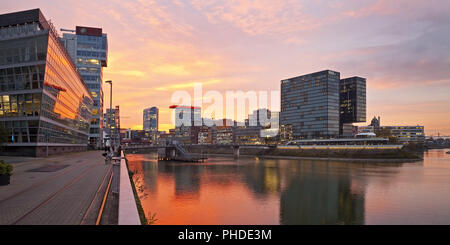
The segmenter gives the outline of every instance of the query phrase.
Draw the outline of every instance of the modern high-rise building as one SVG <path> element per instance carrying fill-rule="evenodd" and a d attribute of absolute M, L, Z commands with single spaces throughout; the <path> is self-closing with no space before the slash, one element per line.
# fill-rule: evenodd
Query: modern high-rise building
<path fill-rule="evenodd" d="M 102 136 L 103 126 L 103 102 L 104 98 L 103 89 L 103 67 L 107 66 L 108 49 L 107 34 L 103 33 L 101 28 L 97 28 L 77 26 L 75 30 L 60 29 L 64 32 L 61 39 L 76 66 L 77 70 L 80 74 L 87 86 L 94 100 L 94 107 L 92 111 L 92 118 L 89 133 L 89 141 L 91 146 L 95 148 L 101 148 L 103 141 Z"/>
<path fill-rule="evenodd" d="M 335 71 L 327 70 L 314 73 L 287 79 L 281 81 L 281 103 L 280 124 L 284 128 L 288 128 L 292 131 L 288 133 L 293 140 L 319 138 L 339 138 L 339 93 L 340 73 Z"/>
<path fill-rule="evenodd" d="M 278 136 L 279 134 L 279 112 L 273 112 L 268 109 L 264 108 L 265 109 L 258 109 L 253 111 L 253 113 L 248 115 L 248 120 L 246 120 L 246 126 L 250 127 L 255 126 L 261 127 L 260 133 L 260 137 L 266 138 Z"/>
<path fill-rule="evenodd" d="M 20 155 L 43 156 L 62 152 L 83 150 L 87 148 L 89 128 L 93 104 L 93 99 L 64 46 L 60 41 L 58 33 L 51 23 L 47 21 L 39 9 L 30 10 L 0 15 L 0 122 L 10 131 L 9 140 L 3 153 Z"/>
<path fill-rule="evenodd" d="M 339 91 L 340 98 L 340 135 L 344 137 L 352 137 L 352 123 L 366 122 L 366 79 L 359 77 L 349 77 L 351 78 L 340 79 L 340 93 Z"/>
<path fill-rule="evenodd" d="M 203 124 L 201 114 L 201 107 L 187 106 L 172 105 L 169 109 L 174 109 L 174 113 L 175 127 L 179 127 L 183 126 L 185 127 L 198 126 L 202 126 Z"/>
<path fill-rule="evenodd" d="M 203 125 L 203 120 L 201 116 L 201 108 L 199 107 L 191 106 L 173 105 L 168 108 L 175 110 L 174 111 L 174 118 L 173 118 L 175 126 L 174 133 L 175 140 L 183 144 L 198 144 L 198 134 L 200 130 Z"/>
<path fill-rule="evenodd" d="M 305 139 L 321 139 L 328 138 L 349 137 L 353 136 L 353 123 L 366 122 L 366 78 L 354 77 L 340 79 L 340 73 L 335 71 L 326 70 L 281 81 L 281 102 L 280 127 L 282 130 L 283 140 L 290 139 L 294 140 Z"/>
<path fill-rule="evenodd" d="M 267 109 L 263 108 L 265 109 L 258 109 L 253 111 L 253 113 L 248 115 L 248 123 L 245 124 L 248 126 L 256 126 L 269 127 L 271 122 L 271 111 Z"/>
<path fill-rule="evenodd" d="M 108 142 L 110 138 L 114 145 L 119 145 L 120 143 L 120 107 L 116 105 L 115 109 L 106 109 L 106 113 L 104 114 L 103 133 L 103 139 Z"/>
<path fill-rule="evenodd" d="M 156 107 L 152 107 L 150 108 L 144 109 L 143 114 L 143 129 L 144 131 L 153 132 L 153 133 L 158 132 L 159 114 L 159 109 Z"/>

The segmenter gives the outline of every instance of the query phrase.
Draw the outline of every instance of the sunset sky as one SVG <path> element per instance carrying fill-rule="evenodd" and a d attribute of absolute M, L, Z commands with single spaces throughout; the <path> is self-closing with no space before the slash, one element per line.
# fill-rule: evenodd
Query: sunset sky
<path fill-rule="evenodd" d="M 47 19 L 51 20 L 57 28 L 75 29 L 76 25 L 104 28 L 103 32 L 108 34 L 109 48 L 108 67 L 104 69 L 104 79 L 114 81 L 114 105 L 120 105 L 122 128 L 142 129 L 142 110 L 147 107 L 156 106 L 160 108 L 160 129 L 165 130 L 171 128 L 170 109 L 172 92 L 180 89 L 190 91 L 195 82 L 203 83 L 203 90 L 233 91 L 266 90 L 280 90 L 280 80 L 321 70 L 329 69 L 341 72 L 341 77 L 358 76 L 367 78 L 367 110 L 368 124 L 373 116 L 381 116 L 381 125 L 424 125 L 427 134 L 450 134 L 450 0 L 329 0 L 297 0 L 222 0 L 128 1 L 108 0 L 38 1 L 28 0 L 1 0 L 0 13 L 40 8 Z M 105 108 L 109 103 L 109 85 L 104 85 L 105 97 Z"/>

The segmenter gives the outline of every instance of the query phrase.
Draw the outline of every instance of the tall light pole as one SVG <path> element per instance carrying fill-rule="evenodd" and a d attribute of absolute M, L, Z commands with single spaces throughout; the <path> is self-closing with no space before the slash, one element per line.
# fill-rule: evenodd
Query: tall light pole
<path fill-rule="evenodd" d="M 112 108 L 112 82 L 111 80 L 108 80 L 104 82 L 110 84 L 110 112 L 109 116 L 107 113 L 108 117 L 109 131 L 110 144 L 111 149 L 112 151 L 112 131 L 111 124 L 112 126 L 111 122 Z"/>

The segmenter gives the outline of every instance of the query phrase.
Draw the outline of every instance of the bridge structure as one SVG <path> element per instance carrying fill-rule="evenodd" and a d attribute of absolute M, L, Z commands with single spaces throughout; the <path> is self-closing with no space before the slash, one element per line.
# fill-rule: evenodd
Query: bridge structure
<path fill-rule="evenodd" d="M 208 158 L 206 157 L 202 154 L 191 153 L 185 150 L 181 145 L 176 142 L 171 142 L 163 146 L 158 148 L 158 160 L 167 161 L 173 161 L 194 162 L 203 162 L 203 161 Z"/>
<path fill-rule="evenodd" d="M 187 161 L 194 162 L 203 161 L 207 158 L 202 155 L 204 154 L 192 153 L 185 150 L 182 145 L 176 142 L 170 142 L 164 145 L 141 144 L 137 145 L 125 145 L 121 148 L 130 152 L 134 152 L 140 150 L 157 150 L 159 160 L 164 160 Z M 214 144 L 210 145 L 195 145 L 198 146 L 202 146 L 209 147 L 213 146 L 232 147 L 233 149 L 233 155 L 238 158 L 240 154 L 240 149 L 259 149 L 264 150 L 273 149 L 277 148 L 277 145 L 258 145 L 236 144 L 229 144 L 223 145 L 219 144 L 215 145 Z"/>
<path fill-rule="evenodd" d="M 206 158 L 201 155 L 203 154 L 191 153 L 184 148 L 192 149 L 192 147 L 198 147 L 207 149 L 212 148 L 221 147 L 230 154 L 229 150 L 225 150 L 232 148 L 234 157 L 237 158 L 240 156 L 241 150 L 250 150 L 258 154 L 257 152 L 269 152 L 273 150 L 309 151 L 314 150 L 336 152 L 334 151 L 348 150 L 353 151 L 357 150 L 374 151 L 385 151 L 400 150 L 405 146 L 400 144 L 389 144 L 386 142 L 375 144 L 356 144 L 352 141 L 351 144 L 328 144 L 321 142 L 315 142 L 315 141 L 310 144 L 305 144 L 299 145 L 295 144 L 273 145 L 257 145 L 235 144 L 214 144 L 202 145 L 198 144 L 186 145 L 171 142 L 164 145 L 139 145 L 123 146 L 122 148 L 132 153 L 136 153 L 140 150 L 149 150 L 153 149 L 158 151 L 158 156 L 160 160 L 194 161 L 202 161 Z"/>

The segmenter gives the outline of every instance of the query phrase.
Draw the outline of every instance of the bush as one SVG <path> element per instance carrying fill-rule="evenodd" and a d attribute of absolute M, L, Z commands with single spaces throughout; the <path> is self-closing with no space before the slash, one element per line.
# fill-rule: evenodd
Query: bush
<path fill-rule="evenodd" d="M 13 165 L 9 164 L 7 164 L 2 160 L 0 160 L 0 175 L 7 175 L 11 176 L 13 173 Z"/>

